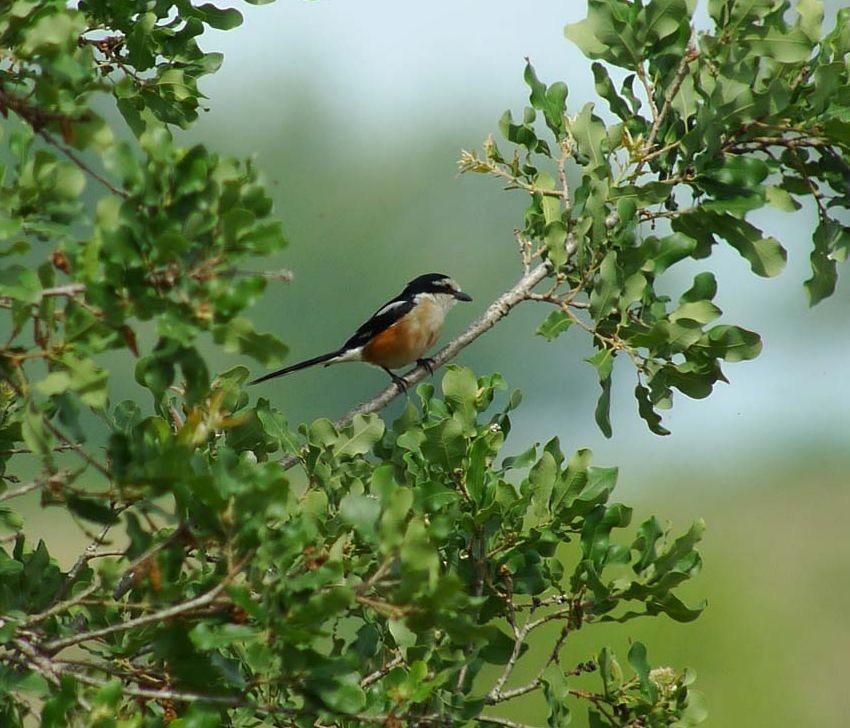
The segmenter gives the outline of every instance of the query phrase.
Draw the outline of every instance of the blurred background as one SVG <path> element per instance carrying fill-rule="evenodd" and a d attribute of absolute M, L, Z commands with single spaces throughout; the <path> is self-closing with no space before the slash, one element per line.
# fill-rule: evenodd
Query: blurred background
<path fill-rule="evenodd" d="M 595 626 L 565 652 L 569 664 L 591 657 L 589 650 L 607 642 L 624 658 L 630 638 L 646 640 L 652 664 L 694 668 L 710 712 L 707 726 L 847 726 L 850 698 L 844 685 L 850 648 L 850 545 L 845 524 L 850 513 L 850 400 L 847 269 L 836 296 L 809 310 L 803 290 L 815 213 L 805 208 L 793 216 L 770 209 L 750 218 L 789 248 L 789 268 L 775 280 L 757 279 L 736 252 L 720 249 L 697 266 L 672 272 L 664 283 L 675 296 L 687 288 L 694 273 L 709 268 L 718 274 L 723 321 L 754 329 L 764 337 L 764 352 L 756 361 L 724 367 L 730 381 L 701 402 L 679 395 L 664 421 L 673 434 L 665 438 L 650 434 L 635 410 L 633 374 L 623 361 L 612 396 L 614 436 L 607 441 L 592 422 L 598 387 L 585 338 L 575 330 L 550 344 L 531 334 L 548 311 L 526 303 L 457 359 L 480 374 L 498 370 L 525 395 L 507 449 L 514 452 L 557 435 L 566 451 L 590 446 L 597 464 L 621 467 L 617 499 L 636 506 L 635 523 L 655 514 L 681 532 L 698 516 L 707 520 L 704 573 L 683 592 L 690 603 L 709 598 L 704 616 L 687 626 L 660 617 L 614 627 Z M 563 26 L 584 17 L 584 2 L 501 0 L 411 4 L 382 0 L 346 2 L 280 0 L 263 8 L 240 4 L 246 23 L 230 33 L 209 33 L 201 46 L 225 53 L 225 66 L 204 85 L 210 108 L 184 141 L 202 141 L 226 154 L 255 157 L 271 185 L 291 246 L 268 267 L 294 270 L 293 283 L 273 283 L 253 316 L 260 330 L 274 331 L 291 347 L 288 363 L 332 349 L 411 277 L 430 271 L 449 273 L 476 299 L 452 311 L 444 340 L 467 325 L 521 273 L 512 230 L 521 225 L 526 198 L 487 178 L 455 173 L 460 150 L 478 148 L 507 108 L 520 112 L 528 98 L 522 75 L 526 55 L 545 82 L 567 81 L 571 113 L 595 98 L 589 64 L 563 37 Z M 312 370 L 264 384 L 255 391 L 288 413 L 291 424 L 340 415 L 387 384 L 384 373 L 359 365 Z M 517 707 L 524 722 L 543 723 L 546 708 L 536 703 Z M 128 361 L 126 383 L 115 381 L 114 401 L 137 394 Z M 245 362 L 210 349 L 211 360 L 224 368 Z M 29 529 L 39 532 L 51 515 L 32 509 Z M 831 2 L 826 20 L 831 23 L 839 3 Z M 601 101 L 596 112 L 607 118 L 607 105 Z"/>

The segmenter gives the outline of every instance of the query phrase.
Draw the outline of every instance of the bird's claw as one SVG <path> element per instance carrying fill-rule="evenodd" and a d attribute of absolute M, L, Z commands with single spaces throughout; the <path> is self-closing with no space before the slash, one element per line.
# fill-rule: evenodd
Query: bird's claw
<path fill-rule="evenodd" d="M 387 373 L 391 378 L 401 392 L 406 392 L 408 384 L 405 378 L 401 377 L 397 375 L 386 367 L 382 367 Z"/>
<path fill-rule="evenodd" d="M 416 360 L 416 364 L 424 368 L 428 371 L 429 375 L 433 376 L 434 372 L 434 360 L 431 358 L 421 358 Z"/>

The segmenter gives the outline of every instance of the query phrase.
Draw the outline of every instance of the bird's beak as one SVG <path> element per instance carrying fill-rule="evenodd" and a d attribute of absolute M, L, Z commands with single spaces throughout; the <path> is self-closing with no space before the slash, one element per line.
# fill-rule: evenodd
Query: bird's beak
<path fill-rule="evenodd" d="M 473 300 L 471 296 L 461 291 L 458 291 L 453 294 L 457 300 L 462 301 L 469 302 Z"/>

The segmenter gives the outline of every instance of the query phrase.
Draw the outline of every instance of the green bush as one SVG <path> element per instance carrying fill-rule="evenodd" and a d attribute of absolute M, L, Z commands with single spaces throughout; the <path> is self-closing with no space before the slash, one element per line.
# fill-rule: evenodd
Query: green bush
<path fill-rule="evenodd" d="M 285 244 L 269 195 L 252 164 L 222 157 L 202 145 L 180 148 L 170 133 L 195 121 L 202 98 L 196 83 L 223 61 L 195 42 L 205 27 L 232 29 L 242 22 L 239 11 L 181 2 L 15 0 L 0 18 L 0 107 L 4 144 L 0 199 L 0 527 L 0 724 L 20 727 L 39 715 L 42 726 L 522 725 L 510 711 L 510 701 L 532 693 L 548 706 L 549 725 L 690 726 L 704 718 L 690 671 L 651 666 L 644 644 L 632 643 L 625 670 L 602 641 L 591 655 L 570 652 L 570 635 L 598 624 L 662 615 L 687 623 L 702 611 L 678 598 L 675 589 L 700 570 L 701 522 L 675 537 L 652 516 L 631 530 L 632 508 L 611 500 L 617 469 L 591 466 L 587 449 L 566 456 L 557 440 L 503 453 L 519 392 L 508 394 L 501 376 L 450 366 L 441 377 L 441 396 L 422 382 L 398 419 L 388 425 L 376 414 L 401 391 L 395 383 L 335 423 L 325 418 L 291 431 L 283 412 L 246 392 L 247 368 L 213 372 L 198 345 L 205 340 L 269 366 L 281 362 L 287 349 L 275 336 L 256 331 L 246 313 L 274 277 L 255 269 Z M 536 332 L 550 341 L 574 326 L 591 338 L 601 390 L 595 421 L 607 435 L 614 359 L 619 355 L 635 367 L 637 411 L 655 433 L 667 434 L 658 412 L 671 406 L 674 389 L 700 399 L 725 377 L 720 365 L 758 356 L 758 334 L 718 320 L 716 277 L 706 270 L 673 302 L 655 284 L 679 261 L 706 259 L 724 241 L 738 251 L 760 277 L 781 272 L 786 250 L 745 218 L 765 204 L 790 212 L 812 197 L 819 213 L 806 289 L 813 304 L 831 294 L 850 243 L 841 215 L 848 202 L 850 123 L 848 11 L 823 35 L 821 2 L 802 0 L 790 21 L 787 2 L 708 1 L 712 31 L 695 33 L 693 0 L 588 0 L 588 17 L 566 33 L 592 59 L 597 91 L 611 110 L 608 123 L 590 105 L 571 111 L 565 83 L 545 84 L 527 64 L 530 106 L 499 123 L 509 148 L 487 139 L 482 152 L 463 152 L 460 169 L 491 174 L 530 198 L 519 238 L 522 276 L 434 360 L 440 366 L 526 300 L 549 308 Z M 9 503 L 32 492 L 90 535 L 91 544 L 65 572 Z M 112 351 L 136 358 L 137 399 L 112 403 L 104 358 Z M 543 651 L 528 642 L 554 624 L 559 631 Z M 517 681 L 518 663 L 532 664 L 530 681 Z M 419 366 L 406 377 L 411 387 L 428 374 Z"/>

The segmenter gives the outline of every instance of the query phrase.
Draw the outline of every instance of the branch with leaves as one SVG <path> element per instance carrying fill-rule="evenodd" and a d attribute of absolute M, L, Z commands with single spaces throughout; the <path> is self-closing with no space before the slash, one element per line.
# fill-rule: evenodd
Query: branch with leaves
<path fill-rule="evenodd" d="M 285 725 L 564 725 L 578 712 L 596 727 L 695 725 L 703 717 L 690 671 L 651 666 L 643 643 L 632 642 L 625 670 L 605 644 L 605 628 L 650 616 L 690 622 L 703 607 L 682 602 L 677 590 L 700 571 L 701 521 L 677 537 L 651 516 L 632 528 L 632 508 L 611 501 L 617 470 L 593 466 L 587 449 L 566 454 L 556 438 L 513 455 L 504 452 L 519 391 L 505 396 L 502 378 L 448 365 L 437 388 L 418 367 L 405 378 L 412 397 L 395 423 L 376 416 L 400 391 L 394 383 L 338 420 L 320 419 L 292 431 L 282 411 L 246 395 L 247 367 L 211 372 L 201 339 L 266 365 L 279 363 L 287 349 L 276 337 L 256 331 L 246 313 L 271 281 L 290 280 L 289 270 L 265 274 L 255 262 L 285 245 L 255 165 L 175 144 L 171 129 L 190 126 L 202 101 L 196 82 L 222 62 L 196 43 L 205 27 L 232 29 L 242 20 L 237 10 L 187 4 L 81 3 L 19 3 L 0 19 L 0 106 L 9 161 L 0 192 L 0 309 L 7 338 L 0 345 L 0 678 L 0 723 L 20 727 L 39 711 L 44 725 L 89 725 L 114 714 L 147 724 L 250 725 L 263 720 Z M 779 5 L 712 2 L 713 30 L 696 35 L 686 0 L 589 0 L 587 18 L 566 32 L 590 58 L 597 91 L 610 111 L 569 107 L 566 83 L 543 83 L 528 62 L 529 107 L 500 121 L 504 141 L 461 155 L 460 170 L 487 174 L 529 198 L 518 240 L 520 277 L 434 359 L 442 367 L 526 300 L 548 312 L 536 332 L 550 341 L 572 328 L 590 338 L 602 392 L 595 419 L 607 434 L 614 359 L 624 356 L 636 370 L 638 412 L 657 434 L 674 390 L 702 398 L 725 376 L 720 364 L 754 358 L 762 347 L 757 333 L 717 321 L 717 278 L 707 269 L 674 301 L 659 293 L 659 281 L 681 260 L 705 260 L 722 240 L 737 250 L 760 277 L 780 273 L 786 250 L 746 218 L 764 204 L 790 212 L 811 198 L 818 212 L 807 291 L 813 303 L 832 293 L 850 238 L 841 217 L 848 195 L 846 96 L 847 13 L 824 35 L 819 1 L 800 3 L 793 19 Z M 12 507 L 35 495 L 81 528 L 91 542 L 65 572 Z M 105 355 L 121 351 L 136 361 L 135 381 L 154 401 L 111 402 Z M 539 721 L 510 713 L 518 697 L 541 695 Z M 598 650 L 579 653 L 573 635 L 588 629 L 599 634 Z M 118 114 L 105 117 L 92 105 L 95 97 L 112 101 Z"/>

